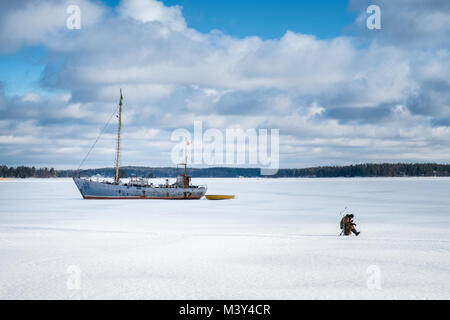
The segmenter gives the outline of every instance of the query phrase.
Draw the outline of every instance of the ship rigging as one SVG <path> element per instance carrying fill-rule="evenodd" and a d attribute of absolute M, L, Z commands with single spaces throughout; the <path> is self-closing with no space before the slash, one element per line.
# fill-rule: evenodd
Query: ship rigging
<path fill-rule="evenodd" d="M 207 190 L 207 186 L 195 185 L 191 185 L 191 177 L 187 175 L 187 153 L 184 164 L 184 173 L 177 176 L 175 183 L 169 184 L 168 178 L 165 184 L 156 184 L 150 183 L 148 179 L 142 178 L 133 178 L 124 183 L 120 178 L 120 158 L 122 117 L 123 99 L 122 90 L 120 90 L 120 96 L 119 105 L 116 153 L 115 174 L 114 182 L 104 181 L 82 178 L 78 176 L 73 178 L 76 185 L 84 199 L 199 199 L 203 197 Z M 99 136 L 79 166 L 79 170 L 86 159 L 99 139 Z M 111 117 L 100 134 L 101 135 L 111 119 Z"/>

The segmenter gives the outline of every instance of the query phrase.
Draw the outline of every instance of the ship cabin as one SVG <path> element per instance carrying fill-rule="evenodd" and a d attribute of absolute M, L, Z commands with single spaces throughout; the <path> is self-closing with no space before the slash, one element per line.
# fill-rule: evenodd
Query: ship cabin
<path fill-rule="evenodd" d="M 173 185 L 175 187 L 181 187 L 186 188 L 190 187 L 190 181 L 191 177 L 185 174 L 181 174 L 177 176 L 176 181 Z"/>

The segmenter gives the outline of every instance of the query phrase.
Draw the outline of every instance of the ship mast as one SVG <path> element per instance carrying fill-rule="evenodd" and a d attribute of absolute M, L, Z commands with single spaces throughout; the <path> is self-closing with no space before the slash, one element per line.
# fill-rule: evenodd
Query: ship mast
<path fill-rule="evenodd" d="M 180 164 L 180 165 L 184 165 L 184 176 L 187 176 L 187 163 L 188 157 L 187 150 L 187 146 L 190 145 L 189 139 L 188 141 L 186 138 L 185 145 L 185 149 L 184 153 L 185 157 L 185 162 Z"/>
<path fill-rule="evenodd" d="M 121 122 L 122 108 L 122 102 L 123 98 L 122 94 L 122 90 L 120 89 L 119 115 L 118 126 L 118 131 L 117 148 L 116 163 L 115 180 L 115 184 L 119 184 L 119 169 L 120 151 L 120 140 L 121 130 L 121 126 L 122 120 Z"/>

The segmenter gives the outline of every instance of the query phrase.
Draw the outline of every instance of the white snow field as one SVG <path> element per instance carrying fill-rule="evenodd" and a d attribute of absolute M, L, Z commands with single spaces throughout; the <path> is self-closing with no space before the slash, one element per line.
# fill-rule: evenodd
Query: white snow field
<path fill-rule="evenodd" d="M 193 183 L 208 184 L 208 194 L 235 194 L 237 199 L 228 201 L 188 200 L 83 200 L 71 179 L 33 179 L 0 181 L 0 299 L 417 299 L 450 299 L 450 178 L 341 178 L 335 179 L 194 179 Z M 345 206 L 349 207 L 362 234 L 358 237 L 339 237 L 339 213 Z M 79 289 L 76 274 L 67 272 L 79 268 Z"/>

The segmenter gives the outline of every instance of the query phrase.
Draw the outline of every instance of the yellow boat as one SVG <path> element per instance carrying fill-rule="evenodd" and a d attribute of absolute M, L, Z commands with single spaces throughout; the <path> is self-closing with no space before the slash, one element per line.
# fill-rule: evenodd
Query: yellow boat
<path fill-rule="evenodd" d="M 206 199 L 211 200 L 220 200 L 233 199 L 236 197 L 233 195 L 205 195 Z"/>

